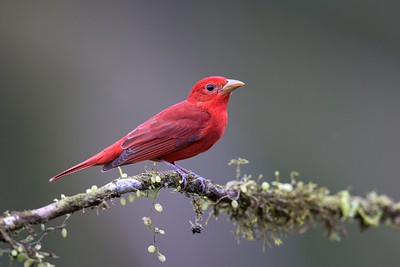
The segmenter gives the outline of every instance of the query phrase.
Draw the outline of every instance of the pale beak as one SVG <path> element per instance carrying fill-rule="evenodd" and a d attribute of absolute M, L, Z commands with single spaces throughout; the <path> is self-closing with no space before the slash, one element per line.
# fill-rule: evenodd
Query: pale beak
<path fill-rule="evenodd" d="M 226 80 L 229 81 L 225 85 L 221 90 L 223 94 L 227 94 L 230 93 L 235 90 L 245 85 L 242 81 L 231 79 Z"/>

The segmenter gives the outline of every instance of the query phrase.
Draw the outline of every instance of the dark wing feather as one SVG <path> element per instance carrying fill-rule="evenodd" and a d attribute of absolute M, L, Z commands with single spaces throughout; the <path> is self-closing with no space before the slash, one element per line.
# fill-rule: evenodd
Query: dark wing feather
<path fill-rule="evenodd" d="M 202 130 L 207 124 L 211 117 L 210 113 L 205 110 L 184 101 L 173 106 L 161 112 L 139 126 L 127 135 L 127 139 L 123 142 L 121 146 L 124 151 L 113 161 L 103 167 L 103 171 L 127 164 L 147 160 L 152 160 L 159 159 L 168 154 L 188 146 L 202 138 Z"/>

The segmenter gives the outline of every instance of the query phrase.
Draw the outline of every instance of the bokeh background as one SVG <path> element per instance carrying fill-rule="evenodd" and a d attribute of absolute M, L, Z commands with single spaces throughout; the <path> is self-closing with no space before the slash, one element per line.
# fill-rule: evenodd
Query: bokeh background
<path fill-rule="evenodd" d="M 247 85 L 233 94 L 229 109 L 230 120 L 225 136 L 209 152 L 182 162 L 183 166 L 220 183 L 225 183 L 234 177 L 234 169 L 226 164 L 231 158 L 244 157 L 251 161 L 242 171 L 257 176 L 261 173 L 270 180 L 277 169 L 287 178 L 291 170 L 299 171 L 302 179 L 329 187 L 332 192 L 349 188 L 353 194 L 362 194 L 374 190 L 400 200 L 400 87 L 400 3 L 396 1 L 291 1 L 264 1 L 0 1 L 0 116 L 1 120 L 0 143 L 0 210 L 20 210 L 43 206 L 62 194 L 71 195 L 84 191 L 93 184 L 102 185 L 118 176 L 116 171 L 101 173 L 98 167 L 89 169 L 49 184 L 49 177 L 97 152 L 122 136 L 149 117 L 168 106 L 184 99 L 195 82 L 207 75 L 221 75 L 245 81 Z M 158 243 L 167 260 L 163 266 L 378 266 L 396 265 L 399 261 L 400 233 L 381 228 L 361 233 L 356 225 L 347 225 L 350 235 L 341 242 L 328 241 L 322 229 L 316 227 L 301 235 L 295 234 L 284 239 L 284 243 L 263 253 L 261 241 L 236 243 L 233 233 L 234 226 L 223 217 L 211 222 L 200 235 L 191 235 L 188 220 L 195 220 L 189 200 L 164 189 L 158 200 L 163 204 L 165 212 L 155 215 L 154 222 L 168 233 L 158 238 Z M 151 234 L 143 225 L 141 218 L 147 215 L 151 204 L 151 200 L 141 199 L 122 208 L 117 200 L 109 211 L 77 213 L 68 222 L 68 237 L 64 240 L 59 233 L 48 235 L 42 247 L 62 257 L 52 262 L 59 266 L 156 266 L 160 264 L 155 255 L 147 254 L 147 247 L 152 241 Z M 140 173 L 151 162 L 123 168 L 130 174 Z M 0 265 L 7 265 L 3 256 Z"/>

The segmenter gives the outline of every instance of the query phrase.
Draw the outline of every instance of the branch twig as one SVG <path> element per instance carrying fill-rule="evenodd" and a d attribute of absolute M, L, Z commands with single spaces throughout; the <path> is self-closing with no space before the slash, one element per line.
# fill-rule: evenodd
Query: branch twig
<path fill-rule="evenodd" d="M 255 239 L 263 239 L 267 245 L 272 241 L 277 244 L 281 242 L 280 233 L 295 231 L 303 232 L 316 223 L 321 223 L 327 231 L 329 238 L 337 239 L 346 234 L 342 222 L 357 221 L 362 229 L 382 225 L 389 226 L 395 229 L 400 229 L 400 203 L 396 203 L 386 196 L 372 192 L 365 197 L 353 196 L 346 190 L 331 195 L 328 189 L 319 187 L 315 184 L 296 181 L 293 175 L 291 183 L 256 181 L 246 177 L 232 181 L 223 186 L 207 181 L 204 189 L 199 181 L 190 178 L 185 188 L 181 188 L 180 175 L 173 171 L 158 172 L 152 171 L 121 179 L 117 179 L 97 189 L 64 198 L 41 208 L 31 210 L 6 212 L 0 218 L 0 240 L 15 248 L 14 240 L 10 237 L 11 233 L 23 228 L 28 229 L 33 225 L 42 224 L 61 216 L 89 208 L 108 208 L 107 201 L 125 194 L 138 191 L 150 191 L 165 188 L 173 188 L 187 196 L 195 198 L 193 204 L 197 213 L 202 213 L 200 206 L 206 202 L 213 208 L 213 215 L 217 216 L 222 213 L 227 214 L 231 220 L 235 221 L 237 228 L 236 234 L 238 238 Z"/>

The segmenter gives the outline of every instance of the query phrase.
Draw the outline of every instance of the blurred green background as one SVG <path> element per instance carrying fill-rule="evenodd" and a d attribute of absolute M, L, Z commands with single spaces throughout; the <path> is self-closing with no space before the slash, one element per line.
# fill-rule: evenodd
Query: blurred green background
<path fill-rule="evenodd" d="M 333 192 L 350 188 L 353 194 L 362 194 L 374 190 L 400 200 L 400 87 L 400 2 L 396 1 L 275 1 L 29 1 L 1 1 L 0 6 L 0 63 L 1 159 L 0 210 L 21 210 L 43 206 L 61 194 L 71 195 L 84 191 L 93 184 L 102 185 L 118 176 L 116 171 L 101 173 L 98 167 L 77 173 L 53 183 L 48 183 L 48 178 L 97 152 L 121 137 L 155 113 L 185 98 L 194 83 L 205 76 L 220 75 L 245 81 L 246 86 L 235 92 L 231 98 L 229 110 L 230 120 L 225 136 L 208 152 L 179 164 L 219 183 L 225 183 L 234 177 L 234 168 L 226 166 L 231 158 L 244 157 L 251 161 L 242 171 L 258 176 L 261 172 L 270 180 L 277 169 L 286 177 L 292 169 L 300 172 L 302 179 L 329 187 Z M 360 233 L 356 225 L 347 225 L 350 235 L 341 242 L 329 242 L 319 226 L 302 235 L 295 234 L 285 239 L 283 245 L 262 252 L 262 243 L 257 241 L 237 244 L 232 233 L 234 226 L 223 217 L 210 223 L 200 235 L 192 236 L 188 220 L 195 220 L 189 200 L 177 194 L 173 195 L 165 190 L 159 198 L 166 212 L 155 215 L 154 224 L 164 229 L 167 234 L 158 238 L 158 243 L 167 260 L 163 266 L 362 266 L 393 266 L 399 262 L 400 233 L 381 228 Z M 62 239 L 59 233 L 47 236 L 42 248 L 55 252 L 62 258 L 52 261 L 58 266 L 156 266 L 160 264 L 155 256 L 147 253 L 147 246 L 152 243 L 151 233 L 144 227 L 141 218 L 148 214 L 151 200 L 142 199 L 123 208 L 117 200 L 109 211 L 77 213 L 68 222 L 68 239 Z M 123 168 L 130 174 L 142 172 L 147 162 Z M 6 264 L 3 256 L 0 265 Z"/>

